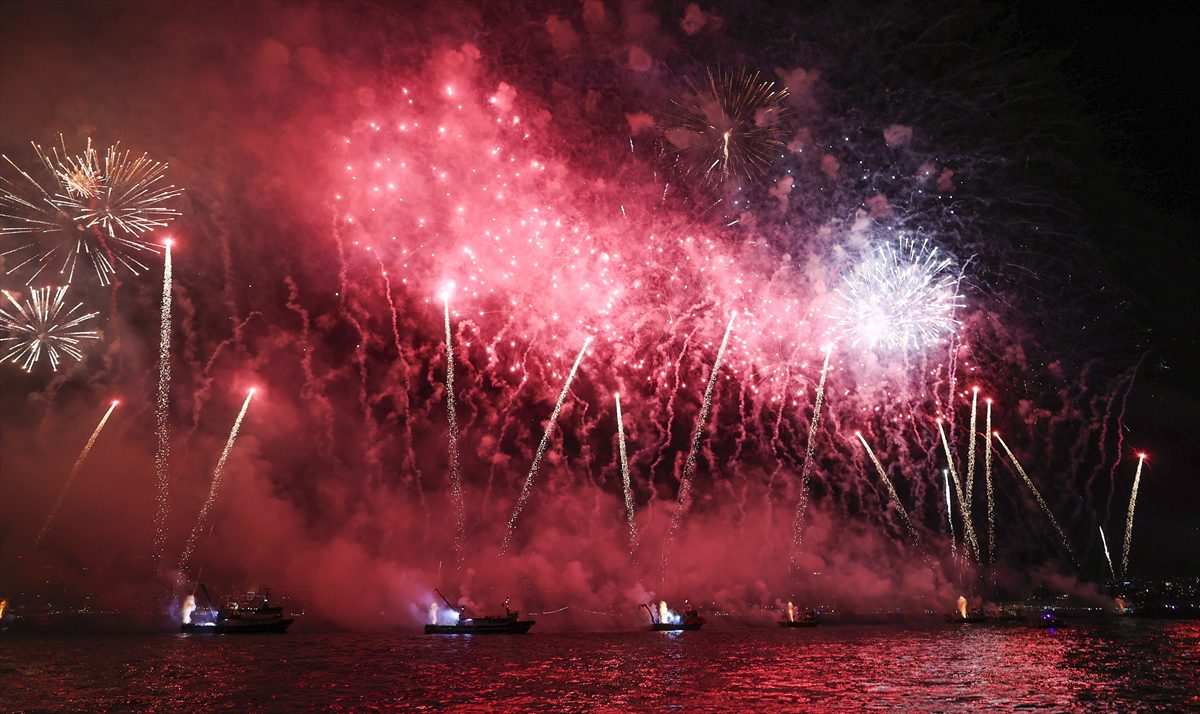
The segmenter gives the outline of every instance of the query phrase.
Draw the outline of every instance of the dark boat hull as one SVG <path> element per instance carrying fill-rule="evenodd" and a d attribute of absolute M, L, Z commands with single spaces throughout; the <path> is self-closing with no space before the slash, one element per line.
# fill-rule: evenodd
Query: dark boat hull
<path fill-rule="evenodd" d="M 812 620 L 814 621 L 781 621 L 778 623 L 780 627 L 789 628 L 814 627 L 818 625 L 818 621 Z"/>
<path fill-rule="evenodd" d="M 526 634 L 536 621 L 530 620 L 528 621 L 514 621 L 496 625 L 436 625 L 426 624 L 424 630 L 425 634 Z"/>
<path fill-rule="evenodd" d="M 294 621 L 291 617 L 276 621 L 234 625 L 224 625 L 220 624 L 212 625 L 188 624 L 181 625 L 181 632 L 203 634 L 249 634 L 272 633 L 284 633 Z"/>
<path fill-rule="evenodd" d="M 954 616 L 946 616 L 946 622 L 953 624 L 983 623 L 989 619 L 983 615 L 970 615 L 964 618 L 956 615 Z"/>
<path fill-rule="evenodd" d="M 688 623 L 680 624 L 658 623 L 653 623 L 650 629 L 653 631 L 696 631 L 701 629 L 703 623 Z"/>

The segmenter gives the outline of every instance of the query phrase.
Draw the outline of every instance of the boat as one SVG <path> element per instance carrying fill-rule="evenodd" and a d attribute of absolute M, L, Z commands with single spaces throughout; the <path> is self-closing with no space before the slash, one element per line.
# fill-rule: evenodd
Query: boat
<path fill-rule="evenodd" d="M 981 610 L 964 614 L 959 612 L 946 613 L 945 618 L 946 622 L 954 624 L 962 624 L 986 622 L 989 618 Z"/>
<path fill-rule="evenodd" d="M 684 611 L 682 617 L 677 616 L 671 620 L 656 615 L 655 610 L 648 605 L 642 605 L 650 614 L 651 620 L 650 631 L 697 631 L 708 621 L 699 614 L 697 609 L 691 608 Z"/>
<path fill-rule="evenodd" d="M 821 623 L 815 613 L 811 610 L 806 610 L 798 616 L 792 603 L 788 602 L 786 617 L 778 622 L 779 626 L 787 628 L 802 627 L 813 627 Z"/>
<path fill-rule="evenodd" d="M 1066 622 L 1051 611 L 1045 611 L 1035 618 L 1029 623 L 1031 627 L 1042 629 L 1058 629 L 1066 627 Z"/>
<path fill-rule="evenodd" d="M 284 617 L 282 607 L 273 607 L 269 605 L 269 591 L 264 590 L 262 594 L 250 594 L 243 602 L 232 601 L 219 610 L 214 611 L 206 587 L 200 583 L 196 592 L 205 599 L 208 609 L 202 610 L 195 606 L 195 596 L 192 596 L 192 605 L 195 609 L 185 612 L 184 621 L 181 625 L 181 632 L 203 634 L 284 633 L 293 622 L 293 618 Z"/>
<path fill-rule="evenodd" d="M 489 615 L 477 617 L 467 617 L 465 608 L 455 607 L 438 589 L 434 591 L 445 601 L 450 610 L 458 614 L 457 623 L 444 625 L 435 623 L 425 624 L 424 634 L 525 634 L 537 622 L 534 620 L 519 620 L 519 613 L 509 609 L 507 598 L 504 604 L 505 616 Z"/>

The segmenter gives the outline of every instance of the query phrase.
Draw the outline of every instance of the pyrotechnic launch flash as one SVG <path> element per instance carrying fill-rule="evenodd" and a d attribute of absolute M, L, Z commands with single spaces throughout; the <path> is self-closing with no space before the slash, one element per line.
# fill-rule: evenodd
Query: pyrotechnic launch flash
<path fill-rule="evenodd" d="M 1099 526 L 1099 530 L 1106 561 L 1110 570 L 1111 577 L 1115 580 L 1116 578 L 1116 574 L 1104 531 L 1102 526 Z"/>

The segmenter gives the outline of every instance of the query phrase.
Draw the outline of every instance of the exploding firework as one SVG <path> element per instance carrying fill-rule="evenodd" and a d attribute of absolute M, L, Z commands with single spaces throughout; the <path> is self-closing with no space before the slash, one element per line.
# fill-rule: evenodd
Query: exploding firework
<path fill-rule="evenodd" d="M 181 556 L 178 569 L 181 575 L 185 572 L 199 535 L 203 527 L 208 514 L 214 504 L 223 469 L 235 443 L 243 420 L 256 390 L 250 389 L 230 431 L 227 441 L 212 475 L 209 493 L 200 511 Z"/>
<path fill-rule="evenodd" d="M 871 349 L 916 351 L 934 344 L 952 332 L 958 324 L 956 313 L 965 303 L 958 290 L 959 278 L 952 270 L 953 260 L 925 241 L 902 236 L 895 244 L 884 242 L 877 245 L 850 271 L 834 294 L 830 315 L 839 336 L 853 346 Z"/>
<path fill-rule="evenodd" d="M 1127 577 L 1128 567 L 1131 544 L 1136 503 L 1142 470 L 1146 459 L 1146 453 L 1138 453 L 1138 465 L 1137 465 L 1128 508 L 1122 559 L 1122 578 Z"/>
<path fill-rule="evenodd" d="M 94 445 L 109 418 L 120 402 L 113 401 L 90 436 L 74 464 L 67 479 L 64 483 L 54 504 L 46 518 L 34 541 L 34 548 L 39 547 L 52 524 L 65 498 L 67 492 L 78 474 L 81 467 Z"/>
<path fill-rule="evenodd" d="M 731 315 L 711 370 L 691 444 L 680 482 L 677 502 L 666 538 L 663 551 L 663 574 L 665 574 L 669 558 L 669 552 L 683 516 L 690 504 L 690 493 L 697 462 L 699 445 L 707 425 L 707 416 L 712 404 L 713 394 L 724 354 L 737 313 Z"/>
<path fill-rule="evenodd" d="M 98 312 L 83 312 L 82 302 L 69 307 L 65 301 L 68 287 L 32 289 L 28 302 L 22 303 L 9 291 L 1 291 L 12 307 L 0 306 L 0 330 L 5 334 L 0 339 L 0 349 L 4 349 L 0 361 L 13 362 L 29 373 L 44 356 L 53 371 L 57 370 L 63 358 L 68 357 L 78 361 L 83 358 L 81 347 L 86 341 L 99 339 L 97 331 L 81 329 L 82 324 L 97 316 Z"/>
<path fill-rule="evenodd" d="M 1059 536 L 1072 562 L 1079 568 L 1079 563 L 1074 551 L 1065 533 L 1037 488 L 1033 482 L 1000 435 L 996 432 L 995 437 L 1002 447 L 1019 474 L 1031 491 L 1040 507 Z"/>
<path fill-rule="evenodd" d="M 455 403 L 454 384 L 454 362 L 448 288 L 443 295 L 446 363 L 446 406 L 448 422 L 448 443 L 451 495 L 455 516 L 455 555 L 457 567 L 461 567 L 464 555 L 465 521 L 464 502 L 457 439 L 458 428 Z"/>
<path fill-rule="evenodd" d="M 548 422 L 530 469 L 507 527 L 500 551 L 502 555 L 507 551 L 518 519 L 527 501 L 558 417 L 575 375 L 591 341 L 590 337 L 585 342 L 573 364 Z"/>
<path fill-rule="evenodd" d="M 629 532 L 629 553 L 631 560 L 634 559 L 637 541 L 636 525 L 633 500 L 631 488 L 628 459 L 627 455 L 620 398 L 620 393 L 614 395 L 616 407 L 618 441 L 620 462 L 627 523 Z"/>
<path fill-rule="evenodd" d="M 166 535 L 166 520 L 169 508 L 169 427 L 168 420 L 170 396 L 171 363 L 170 354 L 172 291 L 172 239 L 165 240 L 164 272 L 160 304 L 160 332 L 155 419 L 156 435 L 155 468 L 156 490 L 156 512 L 154 526 L 153 556 L 156 569 L 160 566 L 163 558 Z"/>
<path fill-rule="evenodd" d="M 5 274 L 28 272 L 27 283 L 31 283 L 48 270 L 60 281 L 70 283 L 75 277 L 80 258 L 90 263 L 101 284 L 108 285 L 120 267 L 136 275 L 148 269 L 145 259 L 160 252 L 160 246 L 145 239 L 150 232 L 166 225 L 180 213 L 166 204 L 183 193 L 181 189 L 163 184 L 167 165 L 150 159 L 146 154 L 136 157 L 114 144 L 101 156 L 89 140 L 84 153 L 72 156 L 60 134 L 60 145 L 48 153 L 35 143 L 33 147 L 41 168 L 37 171 L 49 177 L 45 185 L 5 155 L 3 160 L 21 176 L 19 181 L 4 180 L 6 185 L 0 192 L 0 233 L 6 240 L 0 252 L 11 267 L 5 267 Z"/>
<path fill-rule="evenodd" d="M 788 92 L 754 72 L 742 70 L 732 71 L 718 69 L 715 74 L 710 70 L 702 80 L 689 79 L 683 98 L 673 102 L 674 110 L 668 120 L 672 126 L 665 134 L 678 154 L 680 166 L 686 174 L 699 175 L 705 180 L 723 180 L 732 176 L 754 177 L 761 174 L 785 151 L 783 117 L 786 112 L 784 101 Z"/>

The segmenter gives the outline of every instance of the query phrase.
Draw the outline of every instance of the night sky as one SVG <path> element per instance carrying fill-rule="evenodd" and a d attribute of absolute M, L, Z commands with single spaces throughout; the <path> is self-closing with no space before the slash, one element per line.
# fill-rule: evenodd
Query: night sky
<path fill-rule="evenodd" d="M 792 598 L 857 607 L 953 600 L 959 590 L 951 571 L 936 417 L 946 420 L 959 474 L 965 477 L 972 385 L 995 400 L 995 424 L 1050 504 L 1083 562 L 1077 570 L 1002 451 L 994 452 L 998 592 L 1017 597 L 1039 584 L 1093 595 L 1107 574 L 1096 526 L 1103 525 L 1117 559 L 1138 450 L 1150 453 L 1139 496 L 1130 575 L 1195 575 L 1200 544 L 1200 383 L 1194 375 L 1199 151 L 1187 104 L 1196 11 L 1177 3 L 1105 15 L 1048 4 L 831 3 L 787 10 L 774 3 L 586 2 L 395 4 L 5 3 L 0 9 L 0 148 L 16 165 L 47 182 L 30 142 L 82 152 L 88 138 L 167 162 L 178 218 L 144 239 L 173 237 L 169 497 L 163 552 L 155 552 L 155 422 L 162 256 L 104 286 L 87 266 L 71 282 L 72 299 L 99 313 L 83 361 L 0 370 L 0 591 L 88 593 L 111 603 L 174 587 L 181 549 L 196 531 L 188 574 L 224 584 L 251 581 L 304 593 L 323 616 L 348 627 L 420 621 L 435 585 L 486 602 L 511 594 L 534 607 L 691 598 L 739 611 Z M 864 344 L 837 319 L 839 294 L 857 266 L 907 235 L 946 256 L 961 307 L 952 326 L 919 345 L 895 349 Z M 745 120 L 780 141 L 755 171 L 710 171 L 679 118 L 709 72 L 745 70 L 789 93 Z M 39 549 L 31 546 L 95 423 L 113 399 L 121 399 Z M 443 296 L 450 307 L 463 533 L 451 483 Z M 228 433 L 249 388 L 258 388 L 202 526 L 195 525 Z M 637 543 L 630 549 L 613 402 L 621 394 Z M 874 447 L 920 537 L 915 547 L 855 433 Z M 591 338 L 535 474 L 530 468 L 575 357 Z M 836 340 L 816 435 L 808 439 L 825 346 Z M 972 521 L 985 537 L 980 437 Z M 24 293 L 26 273 L 6 254 L 3 289 Z M 707 412 L 704 396 L 727 324 L 736 313 Z M 6 190 L 29 191 L 29 183 L 5 162 Z M 797 538 L 796 504 L 808 506 Z"/>

